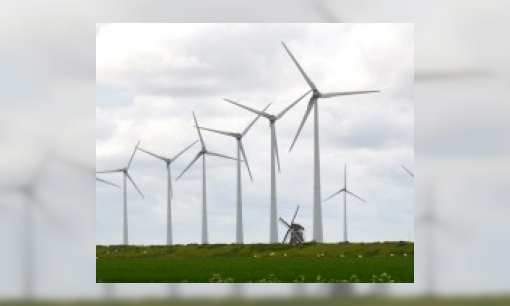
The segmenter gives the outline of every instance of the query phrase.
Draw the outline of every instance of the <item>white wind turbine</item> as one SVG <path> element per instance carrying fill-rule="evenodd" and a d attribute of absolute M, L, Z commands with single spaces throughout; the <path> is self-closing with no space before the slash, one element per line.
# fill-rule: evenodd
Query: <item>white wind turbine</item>
<path fill-rule="evenodd" d="M 341 96 L 375 93 L 380 91 L 363 91 L 341 92 L 324 93 L 320 92 L 316 86 L 308 76 L 297 61 L 285 44 L 282 42 L 283 46 L 312 90 L 313 91 L 313 95 L 310 99 L 307 109 L 289 151 L 292 150 L 311 111 L 314 107 L 314 186 L 313 209 L 313 239 L 317 242 L 323 242 L 323 227 L 321 199 L 320 160 L 319 137 L 319 126 L 318 103 L 319 98 L 331 98 Z"/>
<path fill-rule="evenodd" d="M 253 181 L 252 173 L 251 172 L 245 150 L 241 139 L 245 136 L 261 115 L 259 114 L 243 131 L 242 133 L 238 133 L 223 131 L 201 127 L 200 129 L 215 133 L 233 137 L 236 139 L 237 145 L 237 194 L 236 217 L 236 243 L 240 244 L 244 243 L 243 227 L 242 208 L 242 198 L 241 157 L 240 155 L 242 154 L 247 169 L 250 177 L 251 181 Z M 263 111 L 267 110 L 270 105 L 269 103 Z"/>
<path fill-rule="evenodd" d="M 271 135 L 271 197 L 270 220 L 270 243 L 274 244 L 278 243 L 277 212 L 276 180 L 275 161 L 275 157 L 278 164 L 278 169 L 280 173 L 280 164 L 276 132 L 275 124 L 277 120 L 281 119 L 286 113 L 307 95 L 311 91 L 309 91 L 306 93 L 293 103 L 277 115 L 272 115 L 267 113 L 263 111 L 262 112 L 227 99 L 224 100 L 247 110 L 264 117 L 268 119 L 270 123 Z"/>
<path fill-rule="evenodd" d="M 190 145 L 183 150 L 172 158 L 166 158 L 143 149 L 138 146 L 138 150 L 142 151 L 148 154 L 165 162 L 167 170 L 167 245 L 173 245 L 172 225 L 171 202 L 173 196 L 173 192 L 171 174 L 171 164 L 179 157 L 199 141 L 196 141 Z"/>
<path fill-rule="evenodd" d="M 237 160 L 231 157 L 209 151 L 208 151 L 206 147 L 200 131 L 200 127 L 198 123 L 195 115 L 193 111 L 193 117 L 195 122 L 195 126 L 197 130 L 202 147 L 202 149 L 198 152 L 196 156 L 192 161 L 183 171 L 177 178 L 178 181 L 196 161 L 202 156 L 202 220 L 202 244 L 209 244 L 208 233 L 207 213 L 206 188 L 206 160 L 205 156 L 207 155 L 220 157 L 233 160 Z"/>
<path fill-rule="evenodd" d="M 127 202 L 127 184 L 126 179 L 129 179 L 143 199 L 144 197 L 142 193 L 128 172 L 138 147 L 140 143 L 140 140 L 136 146 L 130 159 L 127 166 L 123 168 L 114 170 L 99 171 L 95 173 L 123 173 L 123 231 L 123 244 L 128 246 L 128 225 Z"/>
<path fill-rule="evenodd" d="M 332 198 L 341 193 L 344 193 L 344 242 L 348 242 L 347 227 L 347 194 L 349 194 L 366 203 L 367 202 L 347 189 L 347 169 L 346 171 L 347 166 L 345 166 L 344 177 L 344 187 L 340 190 L 329 197 L 325 200 L 322 202 L 325 202 Z"/>

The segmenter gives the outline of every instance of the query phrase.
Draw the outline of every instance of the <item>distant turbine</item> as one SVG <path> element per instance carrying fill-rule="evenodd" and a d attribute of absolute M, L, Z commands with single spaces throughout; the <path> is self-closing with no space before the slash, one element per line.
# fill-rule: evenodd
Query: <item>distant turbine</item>
<path fill-rule="evenodd" d="M 322 218 L 321 195 L 320 163 L 319 134 L 319 126 L 318 103 L 319 98 L 330 98 L 340 96 L 375 93 L 380 91 L 361 91 L 345 92 L 321 93 L 305 72 L 285 44 L 282 42 L 285 49 L 310 87 L 313 91 L 313 95 L 310 99 L 307 109 L 296 135 L 290 149 L 291 152 L 311 111 L 314 107 L 314 187 L 313 210 L 313 239 L 317 242 L 323 242 L 323 229 Z"/>
<path fill-rule="evenodd" d="M 139 150 L 148 154 L 165 162 L 167 169 L 167 245 L 173 245 L 172 224 L 172 217 L 171 204 L 171 200 L 173 196 L 173 192 L 171 174 L 171 163 L 175 161 L 179 157 L 199 141 L 196 141 L 190 145 L 183 150 L 172 158 L 168 158 L 155 154 L 143 149 L 138 147 L 138 151 Z"/>
<path fill-rule="evenodd" d="M 123 244 L 128 246 L 128 224 L 127 203 L 127 187 L 126 178 L 130 180 L 133 185 L 141 196 L 143 199 L 144 197 L 140 190 L 128 172 L 131 165 L 133 159 L 140 143 L 140 140 L 136 146 L 131 157 L 127 166 L 123 168 L 114 170 L 99 171 L 95 173 L 123 173 L 123 231 Z"/>
<path fill-rule="evenodd" d="M 270 220 L 270 243 L 274 244 L 278 243 L 277 212 L 276 178 L 275 163 L 275 156 L 278 163 L 278 169 L 280 173 L 280 164 L 276 132 L 275 124 L 277 120 L 281 119 L 286 113 L 307 95 L 311 92 L 309 91 L 306 93 L 293 103 L 277 115 L 272 115 L 267 113 L 263 111 L 262 112 L 240 104 L 236 102 L 226 99 L 224 100 L 268 119 L 270 123 L 271 135 L 271 197 Z"/>
<path fill-rule="evenodd" d="M 242 143 L 242 138 L 245 136 L 261 115 L 259 114 L 244 130 L 242 133 L 229 132 L 200 127 L 200 129 L 215 133 L 233 137 L 236 139 L 237 145 L 237 195 L 236 218 L 236 243 L 240 244 L 244 243 L 243 227 L 242 208 L 242 198 L 241 157 L 240 155 L 242 154 L 244 159 L 245 164 L 251 179 L 253 182 L 253 179 L 244 147 Z M 263 111 L 267 110 L 270 105 L 269 103 Z"/>
<path fill-rule="evenodd" d="M 414 173 L 412 172 L 404 166 L 402 164 L 401 166 L 413 179 L 414 177 Z"/>
<path fill-rule="evenodd" d="M 235 158 L 212 152 L 207 150 L 199 128 L 199 126 L 195 115 L 193 111 L 193 117 L 195 122 L 195 126 L 197 130 L 202 147 L 201 151 L 200 151 L 192 161 L 183 171 L 177 178 L 178 181 L 196 161 L 202 156 L 203 167 L 202 168 L 203 173 L 202 180 L 202 217 L 202 244 L 209 244 L 208 234 L 207 211 L 207 207 L 206 176 L 206 160 L 205 156 L 207 155 L 220 157 L 233 160 L 237 160 Z"/>
<path fill-rule="evenodd" d="M 342 189 L 326 199 L 326 200 L 322 201 L 325 202 L 332 198 L 341 193 L 344 193 L 344 242 L 348 242 L 347 227 L 347 194 L 349 194 L 366 203 L 366 201 L 361 198 L 353 193 L 347 189 L 347 169 L 346 171 L 347 166 L 345 166 L 344 175 L 344 186 Z"/>

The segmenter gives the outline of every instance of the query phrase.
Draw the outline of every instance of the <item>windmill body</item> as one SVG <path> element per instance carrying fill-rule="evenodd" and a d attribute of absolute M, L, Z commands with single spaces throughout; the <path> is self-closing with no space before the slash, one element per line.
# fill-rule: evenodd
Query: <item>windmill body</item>
<path fill-rule="evenodd" d="M 362 91 L 342 92 L 322 93 L 308 76 L 284 43 L 282 42 L 283 46 L 313 92 L 313 94 L 309 101 L 305 114 L 293 142 L 290 149 L 292 150 L 298 138 L 305 123 L 313 108 L 314 108 L 314 164 L 313 205 L 313 240 L 317 242 L 323 242 L 323 226 L 321 200 L 321 182 L 319 134 L 319 122 L 318 103 L 319 99 L 324 99 L 342 96 L 375 93 L 379 91 Z"/>
<path fill-rule="evenodd" d="M 138 151 L 139 150 L 152 156 L 166 163 L 167 177 L 167 245 L 173 245 L 172 220 L 172 212 L 171 201 L 173 197 L 173 192 L 171 172 L 171 164 L 179 157 L 199 141 L 196 141 L 190 145 L 183 150 L 174 157 L 173 158 L 169 158 L 158 155 L 144 149 L 138 147 Z"/>
<path fill-rule="evenodd" d="M 366 203 L 366 201 L 360 197 L 350 191 L 347 187 L 347 166 L 345 166 L 344 177 L 344 187 L 322 202 L 325 202 L 329 200 L 339 194 L 343 193 L 344 199 L 344 204 L 343 208 L 344 216 L 344 232 L 343 239 L 344 237 L 344 242 L 348 242 L 348 237 L 347 216 L 347 194 L 348 194 L 356 198 L 361 201 Z"/>
<path fill-rule="evenodd" d="M 129 180 L 138 192 L 143 199 L 144 197 L 142 193 L 132 178 L 129 173 L 129 169 L 140 143 L 140 140 L 136 146 L 129 161 L 127 166 L 123 168 L 114 170 L 99 171 L 95 173 L 123 173 L 123 244 L 127 246 L 129 242 L 128 237 L 128 223 L 127 200 L 127 180 Z"/>
<path fill-rule="evenodd" d="M 277 197 L 276 174 L 276 164 L 278 164 L 278 170 L 281 171 L 278 148 L 275 122 L 280 119 L 292 108 L 307 95 L 308 95 L 310 91 L 308 91 L 284 110 L 277 115 L 268 114 L 264 111 L 258 111 L 254 109 L 227 99 L 224 100 L 226 101 L 258 115 L 266 118 L 269 122 L 271 134 L 271 181 L 270 204 L 270 237 L 269 242 L 273 244 L 278 243 L 277 214 Z"/>
<path fill-rule="evenodd" d="M 243 137 L 245 136 L 261 115 L 259 114 L 244 130 L 242 133 L 238 133 L 222 131 L 208 128 L 200 127 L 200 129 L 222 135 L 229 136 L 235 138 L 237 146 L 237 169 L 236 173 L 237 179 L 236 207 L 236 243 L 240 244 L 244 243 L 242 209 L 242 186 L 241 163 L 241 155 L 243 156 L 245 164 L 251 179 L 253 181 L 252 173 L 249 166 L 247 157 L 242 141 Z M 263 110 L 264 111 L 268 108 L 270 104 Z"/>
<path fill-rule="evenodd" d="M 232 160 L 237 160 L 231 157 L 210 151 L 206 147 L 202 135 L 200 131 L 200 127 L 196 118 L 195 114 L 193 113 L 194 120 L 196 129 L 202 146 L 202 148 L 191 162 L 182 172 L 177 178 L 178 181 L 191 167 L 198 159 L 202 158 L 202 244 L 209 244 L 208 230 L 207 209 L 207 193 L 206 170 L 206 155 L 214 156 Z"/>
<path fill-rule="evenodd" d="M 300 207 L 298 205 L 297 208 L 293 218 L 291 222 L 289 223 L 284 220 L 285 219 L 279 218 L 279 219 L 282 224 L 287 228 L 287 231 L 282 242 L 283 243 L 287 242 L 287 238 L 289 238 L 289 243 L 292 244 L 302 243 L 305 241 L 304 234 L 305 229 L 302 225 L 295 223 L 295 220 Z"/>

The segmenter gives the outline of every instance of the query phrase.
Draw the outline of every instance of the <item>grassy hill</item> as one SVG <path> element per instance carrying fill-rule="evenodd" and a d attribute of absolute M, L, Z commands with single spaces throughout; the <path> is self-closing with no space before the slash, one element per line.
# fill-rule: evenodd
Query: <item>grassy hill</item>
<path fill-rule="evenodd" d="M 273 245 L 265 244 L 243 245 L 196 245 L 156 246 L 96 246 L 96 273 L 98 282 L 135 282 L 139 283 L 156 282 L 286 282 L 399 282 L 414 282 L 414 243 L 396 242 L 395 243 L 345 244 L 329 244 Z"/>

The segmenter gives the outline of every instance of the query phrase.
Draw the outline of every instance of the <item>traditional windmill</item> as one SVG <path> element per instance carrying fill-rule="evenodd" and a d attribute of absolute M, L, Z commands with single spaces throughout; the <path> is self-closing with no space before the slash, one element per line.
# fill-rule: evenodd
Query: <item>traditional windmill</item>
<path fill-rule="evenodd" d="M 303 226 L 294 222 L 300 207 L 298 204 L 296 211 L 292 220 L 290 224 L 281 218 L 279 218 L 280 222 L 287 228 L 287 231 L 282 243 L 285 243 L 290 234 L 289 244 L 293 244 L 302 243 L 304 242 L 304 230 L 305 230 Z"/>

